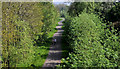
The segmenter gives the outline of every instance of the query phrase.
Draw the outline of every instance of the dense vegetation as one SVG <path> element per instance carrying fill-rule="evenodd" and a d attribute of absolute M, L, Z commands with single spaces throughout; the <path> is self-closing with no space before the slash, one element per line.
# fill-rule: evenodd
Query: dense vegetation
<path fill-rule="evenodd" d="M 62 60 L 62 63 L 60 67 L 66 67 L 70 68 L 81 67 L 116 67 L 120 66 L 120 55 L 119 51 L 120 47 L 120 39 L 119 32 L 115 32 L 118 30 L 113 28 L 115 27 L 111 27 L 112 22 L 117 21 L 119 21 L 118 18 L 120 14 L 118 13 L 117 12 L 118 7 L 120 6 L 119 3 L 115 3 L 115 5 L 112 3 L 101 3 L 87 2 L 83 2 L 77 3 L 75 2 L 71 4 L 68 11 L 69 15 L 68 14 L 64 23 L 64 28 L 63 26 L 64 32 L 63 37 L 64 42 L 64 46 L 66 46 L 66 50 L 67 48 L 69 52 L 69 56 L 66 58 Z M 108 18 L 108 16 L 118 16 L 115 18 Z M 110 12 L 113 11 L 114 13 Z M 99 6 L 102 5 L 104 6 Z M 104 12 L 106 13 L 101 13 Z M 114 21 L 109 21 L 112 20 Z M 114 8 L 114 12 L 113 10 Z M 111 15 L 112 14 L 114 15 Z M 116 15 L 117 14 L 119 15 Z"/>
<path fill-rule="evenodd" d="M 41 67 L 45 60 L 47 55 L 51 39 L 50 41 L 50 39 L 53 35 L 56 30 L 54 29 L 57 23 L 59 16 L 58 12 L 52 3 L 46 2 L 47 3 L 41 2 L 42 3 L 36 2 L 22 2 L 24 3 L 16 2 L 3 2 L 2 5 L 2 13 L 3 18 L 2 23 L 2 55 L 3 53 L 2 58 L 3 58 L 2 63 L 2 67 L 24 67 L 35 66 L 39 66 Z"/>
<path fill-rule="evenodd" d="M 75 2 L 70 5 L 70 7 L 64 5 L 56 6 L 59 10 L 61 16 L 65 18 L 63 30 L 64 28 L 64 31 L 62 40 L 63 44 L 63 56 L 62 63 L 59 67 L 75 68 L 76 67 L 116 67 L 120 66 L 120 51 L 119 53 L 120 45 L 120 35 L 119 37 L 120 31 L 119 33 L 120 27 L 119 29 L 120 21 L 119 19 L 120 15 L 119 11 L 120 9 L 120 3 L 114 3 L 110 2 L 110 3 L 101 2 L 95 3 L 97 2 Z M 44 63 L 45 60 L 48 53 L 49 47 L 51 43 L 51 39 L 54 33 L 55 31 L 56 33 L 55 26 L 57 25 L 58 17 L 59 19 L 59 14 L 57 10 L 52 3 L 46 2 L 47 3 L 41 2 L 42 3 L 36 2 L 28 2 L 24 3 L 16 2 L 3 2 L 2 5 L 2 59 L 2 67 L 41 67 Z M 113 23 L 117 21 L 116 25 Z"/>

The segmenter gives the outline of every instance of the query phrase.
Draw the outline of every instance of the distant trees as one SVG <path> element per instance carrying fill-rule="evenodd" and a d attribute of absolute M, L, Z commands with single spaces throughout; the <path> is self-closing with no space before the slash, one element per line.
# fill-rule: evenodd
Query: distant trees
<path fill-rule="evenodd" d="M 118 19 L 119 17 L 119 11 L 118 13 L 119 9 L 118 7 L 120 7 L 120 4 L 119 3 L 107 2 L 108 3 L 104 2 L 75 2 L 71 4 L 68 10 L 68 12 L 70 15 L 71 16 L 79 16 L 79 14 L 82 14 L 80 13 L 84 11 L 88 13 L 93 13 L 97 14 L 105 20 L 110 21 L 112 22 L 120 20 Z"/>
<path fill-rule="evenodd" d="M 100 15 L 100 14 L 103 14 L 104 15 L 113 6 L 113 3 L 105 3 L 105 2 L 75 2 L 70 5 L 68 12 L 72 16 L 77 16 L 82 13 L 81 12 L 86 11 L 87 13 L 91 13 L 92 12 L 92 13 L 96 13 Z M 101 13 L 99 14 L 99 13 Z"/>
<path fill-rule="evenodd" d="M 113 22 L 118 21 L 120 21 L 120 11 L 119 13 L 120 9 L 120 3 L 114 3 L 114 6 L 110 9 L 106 15 L 106 19 L 109 21 Z"/>
<path fill-rule="evenodd" d="M 70 16 L 78 16 L 82 11 L 83 13 L 83 10 L 87 7 L 87 3 L 85 2 L 75 2 L 71 4 L 69 8 L 68 12 Z"/>
<path fill-rule="evenodd" d="M 61 16 L 61 17 L 65 17 L 65 15 L 66 15 L 68 10 L 68 6 L 65 4 L 59 4 L 55 6 L 59 11 Z"/>

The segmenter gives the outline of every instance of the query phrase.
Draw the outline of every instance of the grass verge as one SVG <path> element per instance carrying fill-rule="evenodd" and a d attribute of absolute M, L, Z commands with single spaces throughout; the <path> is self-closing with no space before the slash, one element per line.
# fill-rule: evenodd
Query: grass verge
<path fill-rule="evenodd" d="M 60 17 L 59 21 L 63 20 L 61 19 Z"/>
<path fill-rule="evenodd" d="M 54 30 L 53 30 L 49 33 L 47 42 L 41 46 L 40 46 L 35 47 L 34 51 L 35 49 L 35 54 L 34 61 L 32 67 L 37 68 L 41 68 L 43 65 L 47 57 L 49 52 L 49 48 L 52 42 L 51 41 L 53 36 L 55 32 L 57 32 L 56 26 L 57 26 L 59 21 L 61 21 L 61 19 L 60 19 L 56 22 L 58 23 L 54 26 Z"/>

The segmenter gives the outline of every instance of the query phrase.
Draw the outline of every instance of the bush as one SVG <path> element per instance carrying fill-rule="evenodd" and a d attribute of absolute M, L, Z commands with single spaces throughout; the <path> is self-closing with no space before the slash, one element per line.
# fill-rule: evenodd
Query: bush
<path fill-rule="evenodd" d="M 107 26 L 103 23 L 101 22 L 99 17 L 93 14 L 83 13 L 78 16 L 80 17 L 75 17 L 70 20 L 72 21 L 65 22 L 67 24 L 64 24 L 66 28 L 64 29 L 67 37 L 66 40 L 66 41 L 68 44 L 68 45 L 72 50 L 72 52 L 70 53 L 68 58 L 62 60 L 63 64 L 60 66 L 65 67 L 73 68 L 76 67 L 114 67 L 118 66 L 118 59 L 119 59 L 118 55 L 118 51 L 120 47 L 120 43 L 118 42 L 118 38 L 115 33 L 114 35 L 115 30 L 113 28 L 112 33 L 109 29 L 105 29 Z M 65 20 L 67 21 L 67 19 Z"/>

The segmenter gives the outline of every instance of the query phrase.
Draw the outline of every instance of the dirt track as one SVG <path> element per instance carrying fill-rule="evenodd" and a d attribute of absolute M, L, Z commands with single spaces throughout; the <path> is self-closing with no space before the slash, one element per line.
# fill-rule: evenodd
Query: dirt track
<path fill-rule="evenodd" d="M 57 38 L 57 43 L 55 45 L 51 45 L 50 48 L 48 56 L 42 68 L 42 69 L 46 69 L 46 67 L 53 67 L 53 68 L 57 65 L 61 63 L 61 57 L 62 59 L 61 54 L 62 56 L 61 42 L 62 32 L 65 31 L 61 29 L 61 28 L 63 24 L 61 23 L 65 20 L 64 19 L 59 22 L 58 23 L 59 25 L 55 27 L 59 30 L 54 34 L 53 38 L 54 37 L 56 40 Z"/>

